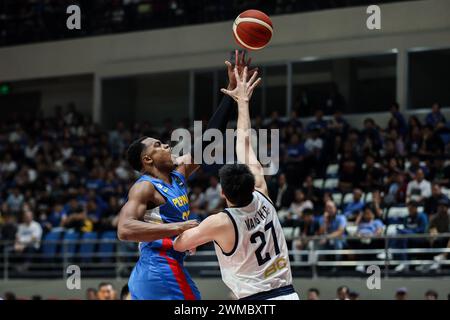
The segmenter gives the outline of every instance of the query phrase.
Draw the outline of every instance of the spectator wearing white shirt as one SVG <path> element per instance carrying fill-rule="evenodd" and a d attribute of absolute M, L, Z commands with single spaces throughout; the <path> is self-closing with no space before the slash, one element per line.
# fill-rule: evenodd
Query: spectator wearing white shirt
<path fill-rule="evenodd" d="M 297 191 L 296 189 L 294 196 L 294 200 L 291 204 L 289 211 L 298 219 L 302 214 L 305 209 L 311 209 L 315 208 L 311 200 L 305 198 L 305 195 L 303 191 L 298 189 Z"/>
<path fill-rule="evenodd" d="M 22 266 L 22 271 L 27 268 L 27 264 L 32 261 L 32 256 L 28 255 L 35 253 L 39 250 L 42 233 L 42 228 L 40 224 L 33 219 L 33 212 L 27 208 L 23 213 L 23 222 L 19 224 L 16 236 L 16 239 L 14 247 L 14 251 L 18 254 L 22 255 L 22 259 L 24 260 L 24 264 Z"/>
<path fill-rule="evenodd" d="M 431 191 L 431 183 L 424 178 L 424 173 L 422 169 L 418 169 L 415 175 L 414 180 L 410 181 L 407 186 L 406 198 L 406 202 L 413 201 L 420 202 L 422 205 L 424 201 L 431 196 L 432 192 Z"/>
<path fill-rule="evenodd" d="M 6 201 L 10 211 L 14 213 L 18 213 L 22 208 L 24 201 L 24 197 L 22 193 L 21 194 L 18 188 L 13 188 L 11 193 L 8 197 Z"/>
<path fill-rule="evenodd" d="M 207 210 L 210 212 L 217 209 L 221 205 L 222 199 L 222 189 L 218 179 L 216 176 L 211 176 L 209 180 L 210 184 L 210 187 L 206 189 L 205 195 L 205 199 L 207 203 Z"/>

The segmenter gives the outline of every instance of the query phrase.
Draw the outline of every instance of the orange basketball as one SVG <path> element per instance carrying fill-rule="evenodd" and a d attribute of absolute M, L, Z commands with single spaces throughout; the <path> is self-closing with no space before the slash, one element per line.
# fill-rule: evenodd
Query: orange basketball
<path fill-rule="evenodd" d="M 235 20 L 233 24 L 233 31 L 234 37 L 237 43 L 244 48 L 250 50 L 259 50 L 265 47 L 271 39 L 273 32 L 273 27 L 271 19 L 264 13 L 258 10 L 248 10 L 241 13 Z"/>

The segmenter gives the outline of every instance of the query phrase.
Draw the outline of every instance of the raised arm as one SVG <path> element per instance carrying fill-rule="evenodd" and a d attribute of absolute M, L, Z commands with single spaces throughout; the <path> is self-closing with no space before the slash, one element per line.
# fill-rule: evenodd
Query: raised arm
<path fill-rule="evenodd" d="M 228 122 L 233 110 L 232 105 L 233 100 L 228 95 L 224 95 L 218 107 L 209 121 L 206 130 L 211 129 L 219 129 L 224 135 Z M 195 148 L 191 147 L 191 153 L 189 153 L 179 157 L 176 161 L 178 165 L 177 170 L 187 178 L 201 166 L 194 163 L 192 154 Z M 228 85 L 227 90 L 235 90 L 237 83 L 235 76 L 234 68 L 231 62 L 225 61 L 227 67 L 228 79 Z M 234 65 L 237 69 L 242 71 L 245 67 L 250 65 L 251 59 L 246 60 L 245 56 L 245 52 L 239 55 L 236 49 Z M 250 76 L 255 73 L 257 69 L 256 68 L 248 72 Z"/>
<path fill-rule="evenodd" d="M 255 189 L 268 196 L 268 191 L 266 182 L 264 176 L 264 172 L 263 168 L 259 162 L 251 144 L 251 124 L 249 112 L 249 101 L 255 88 L 260 82 L 262 78 L 257 78 L 257 72 L 254 73 L 251 78 L 247 82 L 247 68 L 244 68 L 244 70 L 240 76 L 235 68 L 235 75 L 237 79 L 237 88 L 231 91 L 230 90 L 222 89 L 223 92 L 231 96 L 238 103 L 237 139 L 236 146 L 236 150 L 238 161 L 247 165 L 248 165 L 255 178 Z"/>
<path fill-rule="evenodd" d="M 124 241 L 147 242 L 175 236 L 186 230 L 194 227 L 198 225 L 198 222 L 194 220 L 189 220 L 184 222 L 174 223 L 148 223 L 142 221 L 147 208 L 147 203 L 154 202 L 154 195 L 156 191 L 151 183 L 147 182 L 143 182 L 136 184 L 130 189 L 128 202 L 122 207 L 119 215 L 118 228 L 118 238 Z"/>

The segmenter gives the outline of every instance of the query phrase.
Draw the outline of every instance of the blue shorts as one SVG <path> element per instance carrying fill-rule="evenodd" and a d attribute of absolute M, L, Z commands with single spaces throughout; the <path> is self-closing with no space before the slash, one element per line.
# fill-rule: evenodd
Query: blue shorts
<path fill-rule="evenodd" d="M 183 261 L 179 259 L 175 259 L 168 251 L 147 250 L 141 256 L 134 268 L 131 274 L 128 284 L 132 300 L 201 300 L 200 293 L 191 278 L 189 274 L 183 265 Z"/>

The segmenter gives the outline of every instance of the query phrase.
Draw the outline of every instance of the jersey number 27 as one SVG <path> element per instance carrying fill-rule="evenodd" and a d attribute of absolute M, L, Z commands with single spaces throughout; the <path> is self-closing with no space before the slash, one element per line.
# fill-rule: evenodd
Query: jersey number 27
<path fill-rule="evenodd" d="M 255 253 L 259 267 L 260 266 L 271 260 L 270 252 L 267 252 L 265 254 L 263 258 L 262 253 L 267 243 L 266 240 L 265 233 L 264 233 L 260 231 L 257 231 L 251 235 L 250 239 L 251 243 L 257 243 L 259 238 L 261 243 L 255 251 Z M 270 229 L 272 234 L 273 242 L 274 240 L 275 255 L 278 255 L 280 252 L 275 230 L 273 223 L 273 221 L 267 223 L 264 228 L 266 232 Z"/>

